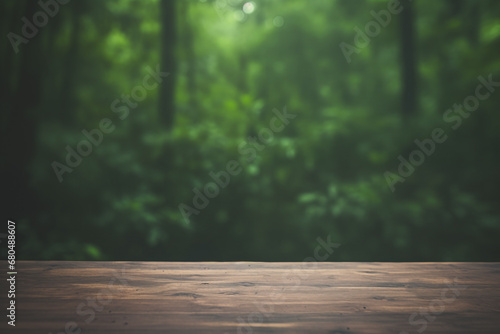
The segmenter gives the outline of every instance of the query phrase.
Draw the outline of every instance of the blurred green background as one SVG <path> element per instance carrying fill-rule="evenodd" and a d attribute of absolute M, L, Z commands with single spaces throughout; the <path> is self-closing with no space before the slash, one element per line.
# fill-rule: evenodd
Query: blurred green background
<path fill-rule="evenodd" d="M 388 1 L 360 0 L 301 1 L 177 0 L 52 1 L 5 0 L 0 2 L 1 31 L 0 70 L 3 218 L 17 221 L 17 258 L 40 260 L 213 260 L 300 261 L 313 254 L 318 237 L 342 244 L 328 261 L 500 261 L 499 154 L 500 90 L 493 92 L 460 125 L 442 120 L 446 110 L 475 92 L 479 75 L 500 82 L 500 1 L 453 0 L 400 2 L 401 12 L 392 15 L 386 25 L 367 24 L 388 7 Z M 387 170 L 397 175 L 399 154 L 406 159 L 417 147 L 413 140 L 429 138 L 434 128 L 442 128 L 448 137 L 403 183 L 397 182 L 392 193 L 384 174 Z M 203 192 L 206 185 L 234 159 L 242 168 L 207 206 L 185 219 L 179 207 L 182 203 L 195 209 L 193 188 Z M 82 132 L 98 129 L 103 119 L 109 119 L 113 128 L 74 169 L 66 164 L 67 146 L 75 150 L 86 137 Z M 285 110 L 296 116 L 268 141 L 270 121 Z M 147 90 L 155 82 L 148 74 L 160 67 L 162 83 Z M 340 47 L 350 44 L 349 63 Z M 359 36 L 355 27 L 372 35 Z"/>

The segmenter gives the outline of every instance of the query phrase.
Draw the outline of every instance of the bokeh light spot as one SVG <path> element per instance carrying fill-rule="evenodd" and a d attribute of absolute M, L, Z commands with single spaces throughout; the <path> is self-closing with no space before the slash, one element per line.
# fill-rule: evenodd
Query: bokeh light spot
<path fill-rule="evenodd" d="M 255 3 L 253 2 L 246 2 L 243 6 L 243 11 L 244 13 L 249 14 L 253 13 L 255 9 Z"/>
<path fill-rule="evenodd" d="M 276 16 L 273 20 L 273 25 L 276 27 L 282 27 L 284 24 L 284 18 L 281 16 Z"/>

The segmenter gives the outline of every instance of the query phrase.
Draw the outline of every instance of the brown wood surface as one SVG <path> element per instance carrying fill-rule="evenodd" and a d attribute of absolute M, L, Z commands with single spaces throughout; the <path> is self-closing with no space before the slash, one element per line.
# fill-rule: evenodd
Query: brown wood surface
<path fill-rule="evenodd" d="M 5 313 L 7 285 L 5 279 L 1 282 L 2 307 L 3 311 L 0 333 L 79 333 L 139 333 L 401 333 L 500 333 L 500 263 L 319 263 L 306 266 L 302 263 L 214 262 L 38 262 L 26 261 L 17 263 L 16 288 L 16 327 L 8 326 Z"/>

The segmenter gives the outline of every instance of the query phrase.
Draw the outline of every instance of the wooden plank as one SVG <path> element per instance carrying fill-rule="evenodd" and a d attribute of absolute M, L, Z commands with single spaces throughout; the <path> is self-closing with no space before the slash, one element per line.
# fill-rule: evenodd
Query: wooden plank
<path fill-rule="evenodd" d="M 162 262 L 42 262 L 24 261 L 17 264 L 16 291 L 16 327 L 8 326 L 4 314 L 0 329 L 0 333 L 80 333 L 129 333 L 394 333 L 500 333 L 500 263 L 318 263 L 306 265 L 302 263 L 256 263 L 252 262 L 226 263 L 206 262 L 196 263 Z M 8 289 L 5 279 L 1 281 L 1 292 L 4 297 Z"/>

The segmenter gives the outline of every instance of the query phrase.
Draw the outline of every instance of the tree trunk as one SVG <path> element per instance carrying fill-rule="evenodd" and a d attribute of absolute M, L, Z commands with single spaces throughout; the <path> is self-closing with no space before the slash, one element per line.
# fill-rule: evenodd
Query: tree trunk
<path fill-rule="evenodd" d="M 17 64 L 12 69 L 12 76 L 2 80 L 11 80 L 14 76 L 17 80 L 11 96 L 8 100 L 5 112 L 6 127 L 4 132 L 2 132 L 1 149 L 2 158 L 1 173 L 5 178 L 5 193 L 7 197 L 6 203 L 8 211 L 8 218 L 14 220 L 25 220 L 32 221 L 31 212 L 37 212 L 36 206 L 38 202 L 31 186 L 30 174 L 29 170 L 36 148 L 36 136 L 38 117 L 35 112 L 39 105 L 41 93 L 43 71 L 45 67 L 42 37 L 38 35 L 22 46 L 18 54 L 12 57 L 19 57 Z M 30 19 L 40 9 L 36 1 L 27 1 L 23 15 Z"/>
<path fill-rule="evenodd" d="M 416 89 L 416 79 L 415 40 L 413 4 L 407 0 L 404 4 L 400 19 L 401 39 L 401 63 L 402 96 L 401 106 L 403 116 L 410 116 L 415 114 L 417 108 Z"/>
<path fill-rule="evenodd" d="M 76 72 L 78 71 L 79 47 L 81 32 L 80 16 L 84 8 L 84 3 L 75 2 L 67 9 L 70 11 L 71 25 L 71 41 L 67 50 L 63 63 L 64 72 L 63 74 L 60 101 L 60 111 L 59 116 L 64 123 L 71 124 L 74 120 L 74 110 L 75 102 L 74 97 Z"/>
<path fill-rule="evenodd" d="M 161 50 L 160 71 L 171 73 L 168 77 L 163 80 L 159 87 L 159 113 L 160 119 L 168 129 L 172 128 L 173 124 L 175 103 L 174 102 L 175 85 L 174 74 L 175 59 L 176 25 L 176 0 L 161 0 L 160 5 L 161 25 Z"/>

